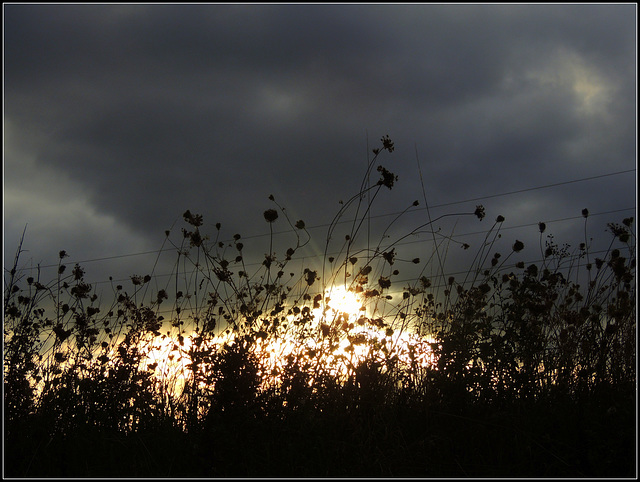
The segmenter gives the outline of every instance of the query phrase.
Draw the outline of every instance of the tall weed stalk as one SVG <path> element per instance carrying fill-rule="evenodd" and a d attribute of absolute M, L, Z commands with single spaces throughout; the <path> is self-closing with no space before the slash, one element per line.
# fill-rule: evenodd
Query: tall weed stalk
<path fill-rule="evenodd" d="M 612 241 L 605 253 L 591 253 L 587 225 L 589 213 L 583 210 L 585 241 L 573 252 L 557 244 L 539 223 L 541 262 L 525 265 L 518 257 L 525 244 L 516 239 L 506 254 L 498 253 L 504 216 L 496 216 L 466 273 L 458 278 L 445 274 L 447 252 L 454 239 L 435 230 L 437 221 L 449 216 L 485 218 L 484 206 L 431 218 L 402 234 L 399 221 L 419 204 L 417 200 L 391 221 L 373 246 L 369 226 L 372 206 L 394 188 L 398 177 L 378 163 L 382 155 L 394 152 L 394 144 L 387 135 L 373 152 L 358 192 L 342 204 L 327 230 L 320 264 L 299 265 L 311 237 L 304 220 L 293 220 L 273 196 L 263 214 L 270 231 L 266 253 L 258 262 L 239 233 L 227 240 L 219 223 L 212 235 L 204 232 L 204 217 L 186 210 L 179 243 L 166 236 L 176 251 L 173 277 L 165 286 L 152 289 L 153 274 L 131 276 L 128 286 L 111 284 L 113 299 L 106 307 L 78 264 L 68 270 L 61 250 L 56 280 L 41 281 L 39 271 L 20 269 L 21 239 L 12 268 L 5 270 L 4 317 L 4 365 L 5 441 L 10 445 L 10 475 L 123 475 L 97 458 L 57 460 L 60 448 L 84 450 L 86 439 L 102 439 L 103 449 L 116 457 L 128 454 L 127 475 L 296 475 L 496 475 L 507 469 L 503 459 L 482 449 L 491 440 L 505 455 L 524 434 L 529 452 L 518 453 L 512 475 L 613 475 L 630 472 L 629 451 L 623 443 L 601 444 L 606 423 L 622 428 L 631 418 L 636 377 L 635 242 L 632 217 L 607 225 Z M 411 256 L 403 241 L 424 231 L 431 234 L 432 250 Z M 463 456 L 449 446 L 453 426 L 458 442 L 478 445 L 478 458 Z M 355 296 L 360 306 L 356 313 L 338 309 L 338 297 Z M 289 244 L 278 253 L 275 223 L 289 236 Z M 598 454 L 586 444 L 566 445 L 577 434 L 607 453 Z M 405 269 L 420 273 L 407 283 L 398 276 Z M 348 447 L 355 452 L 350 460 L 339 455 Z M 162 441 L 183 440 L 180 450 Z M 589 433 L 579 424 L 593 420 Z M 623 441 L 634 435 L 623 427 Z M 305 466 L 291 462 L 303 457 Z"/>

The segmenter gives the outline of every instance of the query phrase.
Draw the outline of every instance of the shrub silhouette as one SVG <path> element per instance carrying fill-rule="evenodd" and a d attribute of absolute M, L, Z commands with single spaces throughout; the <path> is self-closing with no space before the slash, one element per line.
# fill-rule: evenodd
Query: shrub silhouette
<path fill-rule="evenodd" d="M 539 222 L 541 261 L 527 266 L 517 258 L 528 247 L 516 238 L 505 255 L 495 251 L 504 217 L 497 215 L 466 274 L 456 277 L 445 274 L 443 261 L 451 236 L 418 257 L 406 252 L 403 239 L 433 229 L 435 221 L 448 216 L 487 217 L 483 206 L 444 215 L 390 239 L 392 221 L 376 246 L 363 241 L 372 205 L 401 181 L 378 162 L 381 155 L 394 152 L 394 144 L 387 135 L 374 151 L 357 193 L 341 205 L 327 232 L 322 263 L 302 267 L 296 277 L 298 253 L 311 239 L 304 220 L 293 221 L 272 195 L 264 216 L 270 232 L 268 249 L 257 264 L 240 233 L 223 242 L 221 224 L 214 233 L 205 233 L 203 216 L 186 211 L 179 244 L 166 235 L 177 254 L 174 289 L 149 290 L 153 275 L 133 275 L 127 288 L 112 283 L 113 303 L 100 307 L 94 286 L 85 282 L 83 267 L 64 265 L 67 253 L 61 250 L 56 280 L 46 283 L 20 267 L 21 240 L 12 269 L 5 271 L 4 316 L 4 359 L 5 456 L 8 476 L 381 476 L 629 476 L 634 470 L 635 366 L 635 236 L 632 217 L 607 226 L 612 241 L 605 253 L 590 253 L 587 235 L 588 210 L 584 209 L 585 241 L 574 251 L 559 245 Z M 341 286 L 359 298 L 363 308 L 356 315 L 335 309 L 336 286 Z M 415 279 L 403 285 L 399 273 L 412 266 L 425 267 Z M 275 246 L 275 226 L 289 234 L 291 243 Z M 436 262 L 434 277 L 422 276 Z M 166 350 L 152 357 L 160 344 Z"/>

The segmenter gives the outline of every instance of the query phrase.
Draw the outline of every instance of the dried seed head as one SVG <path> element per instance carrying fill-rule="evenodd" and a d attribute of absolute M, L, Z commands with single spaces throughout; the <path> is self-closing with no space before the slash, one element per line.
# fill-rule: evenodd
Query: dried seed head
<path fill-rule="evenodd" d="M 265 219 L 268 223 L 272 223 L 278 218 L 278 214 L 276 210 L 272 209 L 268 209 L 263 214 Z"/>
<path fill-rule="evenodd" d="M 512 248 L 514 252 L 518 252 L 522 250 L 524 247 L 524 243 L 518 240 L 517 239 Z"/>

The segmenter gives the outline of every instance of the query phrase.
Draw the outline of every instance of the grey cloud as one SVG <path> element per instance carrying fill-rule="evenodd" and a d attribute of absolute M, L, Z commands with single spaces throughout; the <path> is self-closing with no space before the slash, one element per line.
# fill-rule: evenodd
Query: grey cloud
<path fill-rule="evenodd" d="M 328 222 L 337 209 L 337 201 L 355 193 L 366 168 L 366 135 L 372 148 L 387 133 L 396 143 L 396 151 L 380 161 L 400 176 L 398 187 L 378 210 L 399 211 L 422 194 L 413 145 L 417 146 L 430 202 L 436 204 L 633 167 L 635 156 L 635 28 L 632 6 L 546 5 L 237 5 L 6 5 L 5 10 L 5 116 L 21 134 L 17 142 L 30 145 L 37 165 L 60 171 L 80 186 L 100 215 L 110 216 L 130 232 L 154 242 L 185 209 L 204 213 L 206 219 L 245 233 L 265 231 L 261 215 L 272 193 L 298 216 L 312 223 Z M 592 195 L 594 205 L 622 205 L 634 201 L 631 189 L 613 198 L 597 191 L 552 191 L 539 206 L 567 206 L 578 197 Z M 495 210 L 511 206 L 508 198 L 492 202 Z M 586 98 L 598 101 L 585 111 Z"/>

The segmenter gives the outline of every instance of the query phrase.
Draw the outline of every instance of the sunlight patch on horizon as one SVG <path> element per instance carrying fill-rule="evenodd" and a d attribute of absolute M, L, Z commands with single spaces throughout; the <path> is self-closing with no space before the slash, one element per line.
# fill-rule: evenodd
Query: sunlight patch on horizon
<path fill-rule="evenodd" d="M 385 361 L 394 358 L 399 365 L 406 367 L 425 368 L 434 364 L 434 357 L 431 347 L 432 339 L 389 327 L 377 326 L 367 317 L 362 301 L 357 294 L 342 286 L 334 286 L 325 291 L 323 303 L 309 310 L 310 317 L 301 321 L 303 315 L 287 316 L 287 323 L 282 330 L 256 337 L 252 352 L 258 360 L 263 389 L 281 384 L 285 368 L 293 362 L 306 369 L 312 379 L 315 374 L 325 373 L 346 381 L 358 365 L 367 360 Z M 227 331 L 202 342 L 199 334 L 195 332 L 183 337 L 163 335 L 150 340 L 145 366 L 153 369 L 155 376 L 173 396 L 179 396 L 183 389 L 185 382 L 193 376 L 190 366 L 192 362 L 189 353 L 194 347 L 194 340 L 199 340 L 201 350 L 219 350 L 227 344 L 233 344 L 238 338 L 234 333 Z"/>

